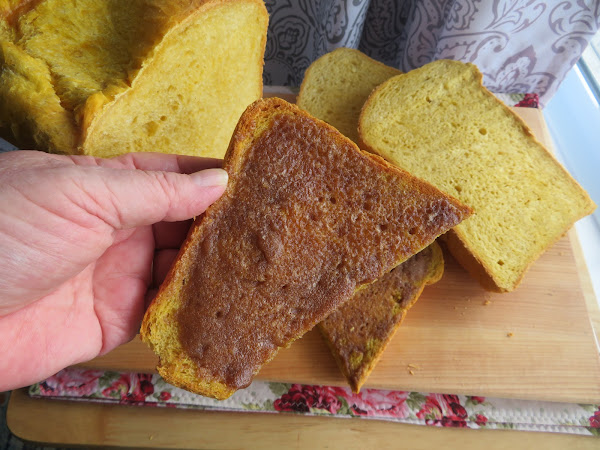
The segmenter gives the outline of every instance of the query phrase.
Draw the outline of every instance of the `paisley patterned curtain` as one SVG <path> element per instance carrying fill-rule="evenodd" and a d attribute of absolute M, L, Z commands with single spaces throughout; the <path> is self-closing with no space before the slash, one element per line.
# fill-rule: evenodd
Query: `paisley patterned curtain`
<path fill-rule="evenodd" d="M 447 58 L 475 63 L 484 74 L 484 83 L 492 92 L 515 93 L 538 93 L 542 104 L 549 100 L 569 70 L 577 61 L 589 41 L 600 27 L 600 0 L 285 0 L 266 0 L 270 21 L 265 62 L 265 84 L 297 86 L 301 83 L 305 70 L 316 58 L 338 47 L 357 48 L 375 59 L 405 71 L 419 67 L 435 59 Z"/>

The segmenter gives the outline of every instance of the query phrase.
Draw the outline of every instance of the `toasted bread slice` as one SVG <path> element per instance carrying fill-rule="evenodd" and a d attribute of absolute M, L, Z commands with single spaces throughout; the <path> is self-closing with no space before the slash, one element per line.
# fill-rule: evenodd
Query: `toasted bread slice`
<path fill-rule="evenodd" d="M 446 236 L 448 247 L 458 261 L 478 279 L 485 288 L 501 292 L 512 291 L 518 286 L 529 266 L 579 219 L 593 212 L 595 205 L 586 193 L 569 174 L 537 140 L 523 121 L 482 85 L 482 75 L 474 65 L 448 60 L 438 60 L 408 73 L 391 78 L 375 89 L 363 107 L 359 123 L 359 131 L 364 147 L 409 172 L 430 182 L 443 191 L 456 196 L 475 210 L 475 214 L 462 223 Z"/>
<path fill-rule="evenodd" d="M 332 313 L 318 326 L 338 365 L 353 391 L 358 393 L 374 368 L 408 312 L 420 296 L 425 286 L 439 281 L 443 275 L 444 263 L 442 251 L 438 244 L 434 242 L 430 246 L 413 256 L 373 283 L 356 292 L 353 297 Z"/>
<path fill-rule="evenodd" d="M 335 127 L 343 134 L 358 143 L 358 120 L 362 107 L 372 90 L 377 86 L 392 77 L 401 74 L 402 72 L 372 59 L 358 50 L 346 48 L 339 48 L 320 57 L 311 64 L 305 73 L 297 100 L 297 105 L 311 114 Z"/>
<path fill-rule="evenodd" d="M 223 399 L 249 384 L 262 365 L 272 359 L 280 347 L 285 347 L 308 331 L 351 296 L 360 286 L 370 283 L 424 247 L 470 214 L 470 209 L 424 182 L 392 166 L 379 157 L 363 152 L 334 128 L 281 99 L 273 98 L 254 102 L 241 117 L 223 163 L 231 178 L 225 194 L 196 221 L 174 265 L 144 317 L 140 335 L 160 357 L 158 371 L 168 382 L 203 395 Z"/>
<path fill-rule="evenodd" d="M 16 139 L 15 144 L 29 145 L 31 136 L 37 149 L 55 152 L 108 157 L 124 153 L 145 151 L 186 154 L 223 158 L 241 112 L 262 95 L 262 73 L 268 18 L 263 0 L 141 0 L 127 1 L 105 0 L 0 0 L 0 128 L 10 128 Z"/>

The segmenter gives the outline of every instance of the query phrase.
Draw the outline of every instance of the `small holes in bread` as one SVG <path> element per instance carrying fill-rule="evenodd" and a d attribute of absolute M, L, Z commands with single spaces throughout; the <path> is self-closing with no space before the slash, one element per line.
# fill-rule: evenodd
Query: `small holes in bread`
<path fill-rule="evenodd" d="M 144 125 L 144 128 L 148 136 L 151 136 L 155 135 L 159 127 L 159 126 L 156 122 L 152 121 L 148 122 Z"/>

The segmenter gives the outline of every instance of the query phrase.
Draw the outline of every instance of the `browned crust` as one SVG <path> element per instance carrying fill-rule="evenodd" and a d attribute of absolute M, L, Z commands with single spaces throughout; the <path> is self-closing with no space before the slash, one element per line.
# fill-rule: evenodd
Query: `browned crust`
<path fill-rule="evenodd" d="M 157 295 L 150 305 L 144 317 L 141 329 L 141 339 L 155 349 L 152 336 L 151 323 L 159 304 L 164 301 L 172 293 L 177 291 L 172 287 L 181 285 L 174 281 L 180 279 L 190 265 L 190 260 L 184 256 L 187 249 L 191 247 L 193 242 L 200 238 L 207 225 L 214 221 L 220 210 L 232 200 L 232 194 L 240 177 L 237 176 L 249 155 L 246 152 L 249 142 L 264 131 L 278 115 L 283 114 L 308 117 L 335 132 L 335 139 L 346 143 L 351 142 L 331 126 L 311 116 L 296 106 L 290 104 L 279 98 L 259 99 L 248 107 L 236 127 L 224 160 L 224 169 L 230 174 L 229 183 L 223 196 L 195 221 L 185 242 L 181 248 L 175 263 L 171 268 Z M 177 372 L 176 362 L 160 360 L 158 368 L 159 372 L 168 382 L 199 394 L 221 399 L 229 397 L 234 391 L 214 377 L 202 373 L 203 380 L 199 381 L 182 376 Z M 353 144 L 358 153 L 380 167 L 383 172 L 406 174 L 406 172 L 393 166 L 380 157 L 361 151 Z M 441 192 L 429 184 L 414 178 L 414 185 L 423 191 L 441 197 Z M 471 209 L 449 196 L 443 195 L 467 216 L 471 213 Z"/>
<path fill-rule="evenodd" d="M 196 236 L 200 235 L 203 227 L 213 220 L 209 212 L 197 217 L 188 233 L 187 237 L 180 249 L 173 265 L 161 285 L 157 294 L 150 304 L 145 313 L 140 330 L 140 337 L 159 357 L 157 368 L 159 375 L 170 384 L 195 393 L 212 397 L 219 400 L 228 399 L 235 391 L 217 379 L 205 373 L 202 377 L 190 378 L 182 375 L 174 361 L 165 361 L 156 349 L 155 343 L 152 336 L 152 319 L 156 317 L 160 320 L 165 318 L 158 316 L 157 310 L 160 302 L 167 300 L 161 297 L 172 291 L 172 286 L 179 285 L 173 281 L 187 271 L 191 263 L 190 259 L 184 257 L 187 250 L 193 245 Z"/>
<path fill-rule="evenodd" d="M 376 153 L 361 150 L 357 145 L 343 135 L 333 126 L 313 116 L 296 106 L 276 97 L 265 99 L 259 99 L 249 106 L 244 114 L 246 119 L 244 123 L 240 122 L 236 127 L 229 147 L 224 158 L 224 168 L 230 173 L 236 173 L 243 163 L 242 142 L 252 138 L 255 126 L 249 129 L 246 123 L 254 123 L 259 116 L 269 109 L 279 109 L 282 114 L 288 114 L 306 117 L 335 132 L 335 138 L 337 142 L 349 142 L 359 154 L 375 163 L 383 170 L 389 173 L 393 172 L 410 177 L 417 188 L 430 195 L 442 196 L 453 204 L 460 205 L 463 213 L 467 216 L 472 213 L 472 208 L 464 204 L 454 197 L 439 190 L 429 183 L 392 164 Z M 273 121 L 275 113 L 268 118 L 269 123 Z"/>
<path fill-rule="evenodd" d="M 444 267 L 443 261 L 442 264 L 438 265 L 439 269 L 436 273 L 432 274 L 432 277 L 425 280 L 414 297 L 412 301 L 404 310 L 400 319 L 388 335 L 387 339 L 383 342 L 378 351 L 375 355 L 371 363 L 362 369 L 357 376 L 352 378 L 350 382 L 353 392 L 358 393 L 379 361 L 387 346 L 391 341 L 405 319 L 409 309 L 414 305 L 421 295 L 426 286 L 433 284 L 440 280 L 443 274 Z"/>
<path fill-rule="evenodd" d="M 146 312 L 141 326 L 140 333 L 141 338 L 154 350 L 155 346 L 152 339 L 151 330 L 151 318 L 155 316 L 161 296 L 166 294 L 172 285 L 175 278 L 186 271 L 190 264 L 183 256 L 192 244 L 196 236 L 200 234 L 205 225 L 215 219 L 210 210 L 196 219 L 188 234 L 187 238 L 179 251 L 176 259 L 177 263 L 171 267 L 155 298 L 151 303 Z M 231 396 L 235 391 L 221 382 L 217 379 L 206 374 L 203 375 L 203 381 L 198 378 L 192 379 L 181 376 L 175 365 L 161 360 L 159 355 L 158 372 L 165 380 L 174 385 L 192 392 L 210 396 L 222 400 Z M 199 8 L 191 15 L 184 20 L 192 20 L 196 15 L 220 4 L 233 2 L 238 0 L 200 0 L 191 2 L 191 7 Z M 268 23 L 268 15 L 264 3 L 260 0 L 244 0 L 249 3 L 254 3 L 261 6 L 261 10 L 266 24 Z M 261 44 L 264 53 L 266 42 L 266 25 Z M 230 179 L 230 184 L 223 198 L 227 196 L 235 180 Z M 106 107 L 96 114 L 97 118 L 101 112 L 106 112 Z M 259 89 L 258 95 L 262 95 L 262 84 Z M 240 128 L 240 124 L 237 125 L 236 131 Z M 260 66 L 265 65 L 263 59 Z M 230 143 L 230 148 L 234 144 Z"/>
<path fill-rule="evenodd" d="M 376 366 L 384 352 L 387 346 L 391 341 L 404 320 L 410 308 L 414 305 L 421 295 L 426 286 L 436 283 L 442 278 L 444 271 L 444 260 L 442 250 L 438 244 L 435 242 L 431 244 L 433 254 L 431 261 L 432 265 L 426 277 L 422 283 L 409 304 L 403 309 L 401 317 L 389 332 L 386 338 L 382 343 L 370 363 L 362 367 L 355 373 L 349 373 L 346 364 L 341 358 L 337 349 L 333 346 L 332 341 L 325 327 L 319 325 L 319 329 L 340 370 L 346 379 L 353 393 L 358 393 Z"/>

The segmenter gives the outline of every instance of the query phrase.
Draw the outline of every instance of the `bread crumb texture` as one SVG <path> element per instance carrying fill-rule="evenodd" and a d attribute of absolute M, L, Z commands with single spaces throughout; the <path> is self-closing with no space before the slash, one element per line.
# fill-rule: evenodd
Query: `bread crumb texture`
<path fill-rule="evenodd" d="M 431 186 L 392 166 L 380 158 L 361 151 L 335 129 L 282 100 L 274 98 L 255 102 L 242 115 L 225 158 L 225 167 L 231 177 L 225 194 L 196 221 L 179 257 L 145 316 L 141 334 L 160 357 L 159 371 L 167 381 L 204 395 L 223 398 L 248 385 L 263 365 L 275 356 L 279 348 L 286 347 L 320 322 L 364 285 L 369 284 L 431 243 L 438 236 L 470 214 L 470 209 Z M 373 341 L 366 347 L 376 349 L 380 343 Z"/>
<path fill-rule="evenodd" d="M 592 212 L 595 206 L 587 194 L 539 142 L 520 118 L 482 86 L 482 77 L 475 65 L 440 59 L 411 72 L 393 77 L 375 89 L 364 106 L 359 122 L 360 136 L 367 148 L 416 176 L 420 177 L 472 207 L 475 213 L 448 234 L 456 240 L 449 247 L 455 257 L 489 289 L 503 292 L 515 289 L 534 260 L 568 230 L 576 220 Z"/>
<path fill-rule="evenodd" d="M 246 106 L 262 94 L 262 67 L 268 18 L 261 0 L 73 0 L 5 1 L 0 2 L 0 123 L 4 134 L 8 130 L 21 146 L 31 135 L 36 149 L 73 154 L 80 153 L 105 157 L 136 151 L 150 151 L 223 157 L 238 119 Z"/>
<path fill-rule="evenodd" d="M 297 101 L 298 106 L 307 111 L 312 115 L 328 123 L 336 128 L 343 134 L 358 144 L 358 119 L 363 105 L 374 88 L 388 79 L 403 72 L 385 65 L 370 58 L 357 50 L 345 48 L 340 48 L 324 55 L 312 63 L 306 72 L 302 83 Z"/>

